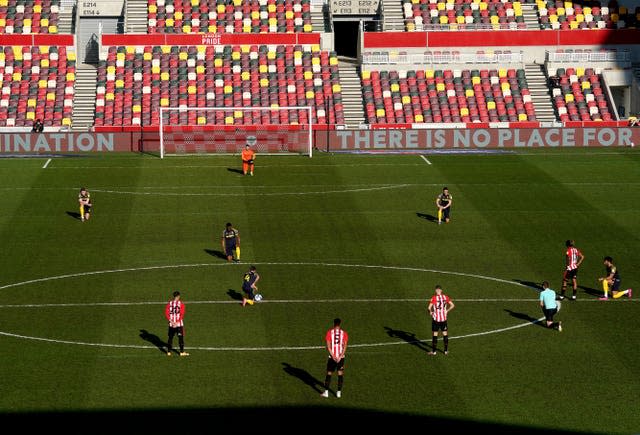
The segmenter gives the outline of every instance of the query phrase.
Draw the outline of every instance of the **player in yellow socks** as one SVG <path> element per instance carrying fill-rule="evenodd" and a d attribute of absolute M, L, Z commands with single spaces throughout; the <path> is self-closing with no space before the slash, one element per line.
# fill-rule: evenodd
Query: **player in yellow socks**
<path fill-rule="evenodd" d="M 447 187 L 444 187 L 442 193 L 437 196 L 436 201 L 436 205 L 438 208 L 438 224 L 441 224 L 443 219 L 447 224 L 450 220 L 450 213 L 452 202 L 452 197 Z"/>
<path fill-rule="evenodd" d="M 221 240 L 221 244 L 223 252 L 229 262 L 235 261 L 239 261 L 239 254 L 240 240 L 239 231 L 233 227 L 233 226 L 229 221 L 222 233 Z M 234 260 L 234 253 L 237 256 Z"/>
<path fill-rule="evenodd" d="M 613 263 L 612 257 L 606 256 L 604 259 L 604 263 L 607 275 L 598 279 L 602 282 L 604 296 L 598 299 L 603 300 L 608 300 L 609 296 L 609 292 L 611 292 L 613 298 L 616 299 L 626 295 L 630 298 L 632 297 L 632 289 L 630 288 L 623 291 L 619 291 L 621 280 L 619 273 L 616 266 Z"/>
<path fill-rule="evenodd" d="M 91 212 L 92 203 L 91 202 L 90 194 L 84 186 L 80 190 L 78 197 L 80 214 L 80 218 L 82 222 L 89 220 Z"/>
<path fill-rule="evenodd" d="M 255 295 L 258 291 L 256 284 L 260 278 L 255 266 L 250 266 L 250 269 L 244 274 L 243 278 L 242 291 L 246 294 L 243 298 L 242 302 L 242 306 L 245 306 L 248 302 L 249 306 L 254 304 L 254 299 Z"/>

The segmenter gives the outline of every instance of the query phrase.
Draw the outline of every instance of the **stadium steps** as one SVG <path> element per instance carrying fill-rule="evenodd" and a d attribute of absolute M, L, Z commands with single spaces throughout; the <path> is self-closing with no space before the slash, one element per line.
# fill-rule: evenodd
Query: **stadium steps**
<path fill-rule="evenodd" d="M 324 4 L 316 4 L 312 2 L 310 11 L 311 15 L 311 21 L 314 32 L 330 32 L 326 25 L 327 21 L 325 16 L 328 5 Z"/>
<path fill-rule="evenodd" d="M 536 30 L 540 29 L 540 24 L 537 12 L 534 4 L 528 3 L 522 3 L 522 12 L 525 24 L 527 29 L 531 29 Z"/>
<path fill-rule="evenodd" d="M 543 65 L 532 63 L 534 64 L 525 64 L 525 75 L 530 92 L 537 120 L 541 122 L 552 122 L 557 120 L 548 83 L 548 78 Z"/>
<path fill-rule="evenodd" d="M 383 13 L 383 21 L 382 25 L 384 31 L 405 31 L 403 8 L 402 10 L 402 2 L 399 0 L 381 0 Z"/>
<path fill-rule="evenodd" d="M 78 130 L 87 131 L 94 123 L 96 96 L 97 70 L 94 66 L 87 64 L 79 64 L 76 74 L 74 96 L 74 101 L 71 130 Z"/>
<path fill-rule="evenodd" d="M 59 34 L 70 34 L 74 33 L 75 28 L 74 23 L 74 17 L 75 1 L 71 2 L 67 1 L 61 1 L 59 12 L 58 31 Z"/>
<path fill-rule="evenodd" d="M 141 33 L 145 34 L 148 33 L 148 0 L 129 0 L 126 2 L 125 19 L 125 33 Z"/>
<path fill-rule="evenodd" d="M 339 58 L 339 72 L 342 95 L 342 99 L 345 122 L 346 126 L 350 128 L 357 128 L 365 122 L 362 88 L 359 66 L 355 60 Z"/>

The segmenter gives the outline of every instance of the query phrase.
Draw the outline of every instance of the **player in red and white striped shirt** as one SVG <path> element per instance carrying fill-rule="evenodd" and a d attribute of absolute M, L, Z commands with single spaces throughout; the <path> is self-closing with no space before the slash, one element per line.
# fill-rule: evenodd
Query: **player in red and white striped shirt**
<path fill-rule="evenodd" d="M 190 354 L 184 351 L 184 322 L 183 322 L 185 311 L 185 304 L 180 300 L 181 296 L 179 291 L 174 291 L 172 300 L 168 302 L 165 308 L 165 316 L 169 323 L 168 334 L 167 355 L 171 357 L 172 344 L 174 336 L 177 335 L 179 344 L 179 356 L 187 356 Z"/>
<path fill-rule="evenodd" d="M 431 355 L 436 355 L 437 342 L 439 333 L 442 330 L 444 347 L 444 354 L 448 355 L 448 332 L 447 315 L 455 306 L 449 296 L 445 295 L 440 285 L 435 285 L 435 293 L 430 300 L 428 307 L 428 311 L 432 318 L 432 351 L 428 353 Z"/>
<path fill-rule="evenodd" d="M 565 298 L 565 294 L 568 282 L 572 281 L 572 288 L 573 292 L 571 300 L 576 300 L 577 296 L 577 277 L 578 269 L 583 261 L 584 257 L 580 250 L 574 246 L 574 240 L 567 240 L 565 243 L 567 248 L 565 256 L 566 260 L 565 259 L 566 266 L 563 277 L 559 299 L 562 300 Z"/>
<path fill-rule="evenodd" d="M 329 353 L 329 357 L 327 363 L 327 372 L 324 384 L 325 390 L 321 395 L 324 397 L 329 397 L 329 388 L 333 372 L 337 370 L 338 380 L 338 388 L 336 392 L 336 397 L 340 399 L 343 383 L 344 363 L 348 340 L 348 333 L 341 328 L 341 319 L 335 318 L 333 327 L 327 331 L 325 338 L 326 342 L 326 347 Z"/>

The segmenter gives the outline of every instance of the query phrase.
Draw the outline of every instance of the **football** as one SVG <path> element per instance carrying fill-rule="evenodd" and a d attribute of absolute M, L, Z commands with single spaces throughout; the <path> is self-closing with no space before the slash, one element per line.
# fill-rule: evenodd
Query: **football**
<path fill-rule="evenodd" d="M 560 301 L 556 301 L 557 307 L 557 312 L 559 312 L 561 308 L 561 303 Z"/>
<path fill-rule="evenodd" d="M 262 295 L 258 293 L 259 294 L 255 294 L 254 299 L 254 301 L 258 302 L 262 300 Z"/>

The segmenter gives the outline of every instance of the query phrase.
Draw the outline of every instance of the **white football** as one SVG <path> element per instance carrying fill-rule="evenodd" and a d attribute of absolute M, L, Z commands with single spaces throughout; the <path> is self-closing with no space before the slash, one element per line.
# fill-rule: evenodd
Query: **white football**
<path fill-rule="evenodd" d="M 255 294 L 254 299 L 254 301 L 258 302 L 262 300 L 262 295 L 258 293 L 259 294 Z"/>
<path fill-rule="evenodd" d="M 561 308 L 561 303 L 560 301 L 556 301 L 557 307 L 557 312 L 559 312 Z"/>

